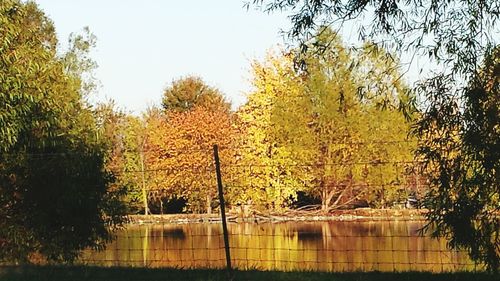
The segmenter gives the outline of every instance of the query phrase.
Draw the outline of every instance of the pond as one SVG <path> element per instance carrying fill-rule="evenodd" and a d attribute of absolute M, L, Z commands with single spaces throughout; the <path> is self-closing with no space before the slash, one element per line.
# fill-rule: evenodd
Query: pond
<path fill-rule="evenodd" d="M 445 239 L 437 239 L 419 235 L 419 231 L 425 223 L 421 221 L 375 221 L 353 222 L 324 221 L 320 222 L 254 223 L 228 223 L 231 259 L 233 266 L 242 269 L 279 270 L 352 271 L 431 271 L 435 272 L 450 271 L 475 270 L 474 263 L 470 261 L 464 252 L 448 250 Z M 83 263 L 95 265 L 114 266 L 166 267 L 187 268 L 221 268 L 225 266 L 225 254 L 221 224 L 194 223 L 192 224 L 165 224 L 131 225 L 117 233 L 117 239 L 102 252 L 86 251 L 81 259 Z"/>

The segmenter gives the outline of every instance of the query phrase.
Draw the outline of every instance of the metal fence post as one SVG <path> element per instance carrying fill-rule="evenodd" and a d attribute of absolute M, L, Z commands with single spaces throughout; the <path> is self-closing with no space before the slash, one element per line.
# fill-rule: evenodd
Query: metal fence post
<path fill-rule="evenodd" d="M 217 180 L 219 200 L 220 202 L 220 207 L 222 219 L 223 232 L 224 240 L 225 251 L 228 274 L 229 279 L 231 279 L 231 274 L 232 270 L 230 253 L 229 242 L 226 217 L 225 210 L 225 203 L 223 193 L 223 188 L 219 157 L 218 152 L 218 145 L 214 145 L 213 148 L 215 163 Z"/>

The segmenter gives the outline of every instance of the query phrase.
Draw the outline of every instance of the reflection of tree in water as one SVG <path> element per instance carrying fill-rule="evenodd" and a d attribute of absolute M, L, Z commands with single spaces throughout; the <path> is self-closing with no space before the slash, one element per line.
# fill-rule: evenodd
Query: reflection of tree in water
<path fill-rule="evenodd" d="M 175 227 L 177 228 L 159 230 L 158 232 L 162 234 L 160 235 L 163 237 L 171 237 L 177 239 L 186 239 L 186 236 L 183 229 L 181 228 L 179 228 Z M 156 236 L 154 233 L 153 236 Z"/>
<path fill-rule="evenodd" d="M 465 254 L 449 251 L 446 247 L 445 239 L 438 240 L 418 236 L 418 230 L 423 226 L 423 222 L 400 221 L 368 222 L 331 222 L 297 222 L 275 223 L 232 223 L 228 225 L 232 260 L 236 267 L 265 269 L 288 270 L 300 269 L 336 271 L 373 270 L 389 271 L 398 270 L 422 270 L 439 271 L 471 268 L 470 263 Z M 223 267 L 225 262 L 223 236 L 220 224 L 199 224 L 174 225 L 171 224 L 132 226 L 118 234 L 118 239 L 110 245 L 105 252 L 86 255 L 88 261 L 91 256 L 95 263 L 110 265 L 135 265 L 155 267 Z"/>
<path fill-rule="evenodd" d="M 323 239 L 323 232 L 322 225 L 318 225 L 317 223 L 301 223 L 299 224 L 290 224 L 284 228 L 283 235 L 285 237 L 297 237 L 300 242 L 307 243 L 307 241 L 319 241 Z"/>
<path fill-rule="evenodd" d="M 300 230 L 302 229 L 297 230 L 297 234 L 299 241 L 303 242 L 310 241 L 317 242 L 315 241 L 323 239 L 323 235 L 322 231 L 320 227 L 316 228 L 318 229 L 312 229 Z"/>

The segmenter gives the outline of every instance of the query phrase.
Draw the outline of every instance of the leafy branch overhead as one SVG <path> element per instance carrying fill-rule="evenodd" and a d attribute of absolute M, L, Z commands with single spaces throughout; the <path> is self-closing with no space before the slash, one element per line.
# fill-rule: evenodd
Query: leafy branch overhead
<path fill-rule="evenodd" d="M 255 0 L 246 2 L 246 8 L 255 7 L 269 13 L 280 12 L 288 14 L 292 27 L 287 31 L 288 37 L 291 41 L 299 44 L 299 49 L 302 53 L 308 49 L 307 43 L 316 36 L 317 31 L 326 25 L 336 29 L 349 24 L 353 26 L 363 41 L 368 40 L 383 44 L 389 50 L 396 49 L 402 51 L 411 50 L 451 66 L 449 72 L 456 72 L 460 75 L 465 75 L 478 67 L 480 62 L 477 58 L 483 57 L 487 50 L 494 47 L 499 29 L 500 7 L 499 1 L 490 0 L 480 1 L 456 0 L 431 0 L 427 1 L 419 0 L 402 1 L 392 0 L 357 0 L 347 1 L 311 0 Z M 474 65 L 469 64 L 472 60 L 476 61 Z"/>

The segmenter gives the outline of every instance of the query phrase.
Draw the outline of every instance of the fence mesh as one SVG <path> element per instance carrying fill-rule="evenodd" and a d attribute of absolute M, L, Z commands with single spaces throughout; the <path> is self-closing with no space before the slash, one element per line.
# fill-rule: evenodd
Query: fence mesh
<path fill-rule="evenodd" d="M 350 221 L 280 222 L 269 222 L 253 223 L 247 222 L 229 223 L 229 243 L 233 267 L 241 269 L 339 271 L 431 271 L 435 272 L 452 271 L 475 270 L 476 266 L 470 261 L 465 253 L 448 249 L 444 238 L 436 239 L 420 235 L 419 230 L 424 225 L 423 221 L 412 218 L 399 217 L 395 220 L 381 220 L 371 221 L 369 217 Z M 111 266 L 176 267 L 185 268 L 225 268 L 224 242 L 220 223 L 194 223 L 186 224 L 154 223 L 156 224 L 131 225 L 117 234 L 117 239 L 103 252 L 86 251 L 80 261 L 85 264 Z"/>
<path fill-rule="evenodd" d="M 417 209 L 419 201 L 428 187 L 419 162 L 412 159 L 386 159 L 333 162 L 321 161 L 309 162 L 275 158 L 268 162 L 243 159 L 238 153 L 221 151 L 222 178 L 228 207 L 228 235 L 232 266 L 241 269 L 337 271 L 431 271 L 436 272 L 474 270 L 482 268 L 469 259 L 466 252 L 448 249 L 445 238 L 432 238 L 422 230 L 426 224 L 424 218 L 425 210 Z M 132 167 L 111 167 L 120 184 L 128 184 L 130 201 L 141 212 L 145 211 L 142 195 L 146 194 L 148 215 L 130 215 L 130 223 L 115 233 L 116 237 L 103 251 L 85 250 L 77 262 L 84 265 L 192 268 L 224 268 L 226 264 L 225 248 L 218 203 L 216 178 L 212 150 L 194 149 L 187 151 L 162 151 L 159 156 L 145 152 L 135 158 L 143 162 Z M 164 215 L 171 208 L 190 213 L 212 213 L 203 214 Z"/>

